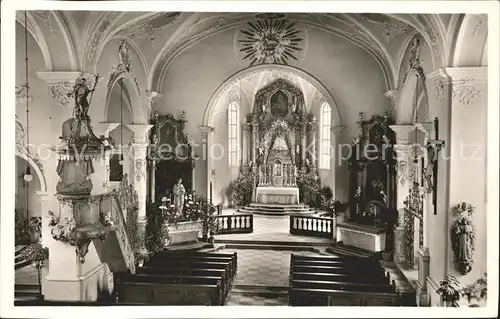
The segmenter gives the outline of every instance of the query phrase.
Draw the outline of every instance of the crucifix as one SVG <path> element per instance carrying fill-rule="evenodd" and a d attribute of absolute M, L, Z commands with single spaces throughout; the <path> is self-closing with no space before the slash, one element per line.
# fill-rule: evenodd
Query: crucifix
<path fill-rule="evenodd" d="M 438 155 L 441 149 L 444 147 L 445 141 L 439 139 L 439 121 L 437 117 L 434 120 L 434 125 L 435 139 L 428 140 L 426 147 L 428 155 L 427 164 L 424 175 L 426 184 L 426 189 L 428 193 L 432 192 L 432 200 L 434 208 L 434 215 L 437 215 L 437 189 L 438 167 Z"/>

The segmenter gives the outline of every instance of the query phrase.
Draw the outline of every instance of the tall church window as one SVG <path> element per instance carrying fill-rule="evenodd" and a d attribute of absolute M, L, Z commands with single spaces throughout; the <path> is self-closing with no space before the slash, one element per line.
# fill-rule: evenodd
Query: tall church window
<path fill-rule="evenodd" d="M 326 102 L 322 104 L 321 109 L 320 134 L 320 158 L 319 165 L 320 169 L 330 169 L 331 149 L 331 106 Z"/>
<path fill-rule="evenodd" d="M 228 166 L 238 166 L 239 158 L 239 105 L 238 101 L 232 99 L 229 104 L 227 112 L 228 126 Z"/>

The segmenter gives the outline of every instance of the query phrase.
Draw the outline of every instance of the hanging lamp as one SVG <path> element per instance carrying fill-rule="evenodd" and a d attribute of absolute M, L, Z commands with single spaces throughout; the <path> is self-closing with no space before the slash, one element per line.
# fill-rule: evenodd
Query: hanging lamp
<path fill-rule="evenodd" d="M 121 77 L 120 82 L 120 148 L 119 163 L 122 167 L 124 163 L 123 148 L 123 80 Z"/>
<path fill-rule="evenodd" d="M 29 99 L 28 70 L 28 51 L 27 42 L 28 44 L 27 37 L 27 11 L 24 12 L 25 24 L 25 74 L 26 96 L 26 126 L 27 150 L 29 153 L 29 132 L 30 128 L 29 121 Z M 31 168 L 28 162 L 27 165 L 24 176 L 24 180 L 29 183 L 33 180 L 33 176 L 31 173 Z"/>

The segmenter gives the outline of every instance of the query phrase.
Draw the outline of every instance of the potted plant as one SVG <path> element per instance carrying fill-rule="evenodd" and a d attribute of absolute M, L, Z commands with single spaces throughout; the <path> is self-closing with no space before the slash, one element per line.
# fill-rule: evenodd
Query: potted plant
<path fill-rule="evenodd" d="M 22 250 L 21 255 L 22 258 L 31 263 L 32 267 L 37 268 L 37 273 L 39 289 L 39 294 L 42 299 L 41 276 L 41 269 L 45 266 L 47 262 L 49 257 L 49 252 L 47 247 L 43 247 L 41 243 L 32 243 Z"/>
<path fill-rule="evenodd" d="M 444 280 L 440 281 L 440 288 L 438 288 L 436 292 L 441 296 L 441 300 L 446 307 L 453 307 L 456 302 L 460 299 L 460 293 L 462 290 L 461 284 L 459 282 L 453 275 L 447 275 Z"/>
<path fill-rule="evenodd" d="M 42 226 L 41 221 L 41 217 L 31 217 L 29 220 L 29 229 L 30 239 L 31 243 L 36 243 L 40 241 L 41 239 L 41 230 Z"/>
<path fill-rule="evenodd" d="M 479 303 L 487 298 L 487 274 L 485 273 L 483 278 L 479 278 L 479 279 L 463 288 L 462 292 L 462 296 L 466 297 L 469 303 L 469 307 L 480 307 Z"/>

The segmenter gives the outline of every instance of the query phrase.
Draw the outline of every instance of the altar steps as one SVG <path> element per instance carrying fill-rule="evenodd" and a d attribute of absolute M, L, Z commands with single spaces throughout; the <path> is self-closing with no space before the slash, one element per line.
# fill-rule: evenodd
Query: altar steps
<path fill-rule="evenodd" d="M 285 205 L 281 204 L 266 204 L 252 203 L 242 208 L 238 209 L 238 212 L 253 214 L 262 215 L 275 215 L 280 216 L 294 214 L 314 214 L 317 212 L 312 208 L 308 206 L 310 205 L 298 204 Z"/>

